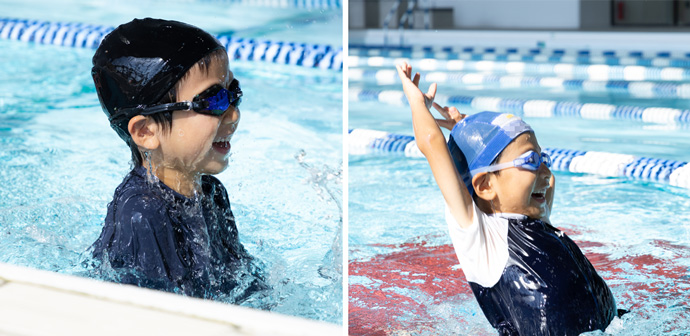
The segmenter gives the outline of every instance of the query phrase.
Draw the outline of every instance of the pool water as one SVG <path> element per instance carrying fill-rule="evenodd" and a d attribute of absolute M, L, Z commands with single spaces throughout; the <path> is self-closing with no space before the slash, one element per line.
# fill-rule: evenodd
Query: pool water
<path fill-rule="evenodd" d="M 247 62 L 232 62 L 229 67 L 241 81 L 244 93 L 241 122 L 233 139 L 231 161 L 227 170 L 217 176 L 227 189 L 242 243 L 262 264 L 273 291 L 259 302 L 246 303 L 252 307 L 267 307 L 276 312 L 335 323 L 342 323 L 342 210 L 342 73 L 335 71 Z M 99 237 L 108 204 L 116 187 L 130 169 L 130 151 L 110 127 L 100 107 L 90 74 L 92 50 L 59 47 L 5 40 L 0 40 L 0 207 L 0 261 L 68 274 L 84 274 L 85 250 Z M 341 37 L 341 14 L 329 11 L 278 10 L 214 3 L 168 3 L 157 2 L 138 8 L 119 3 L 91 1 L 67 4 L 82 6 L 82 14 L 60 9 L 61 16 L 53 11 L 30 12 L 29 7 L 37 4 L 0 4 L 0 11 L 21 17 L 67 22 L 92 22 L 116 25 L 137 16 L 161 16 L 185 19 L 217 35 L 229 29 L 282 40 L 335 44 Z M 229 14 L 245 22 L 236 27 L 221 27 Z M 206 11 L 190 13 L 195 5 L 203 6 Z M 215 13 L 207 22 L 205 13 Z M 301 22 L 291 28 L 286 22 Z M 47 2 L 46 9 L 58 6 Z M 264 18 L 250 24 L 255 17 Z"/>
<path fill-rule="evenodd" d="M 466 282 L 449 238 L 445 221 L 443 199 L 425 160 L 381 152 L 349 156 L 349 330 L 351 335 L 436 335 L 440 334 L 495 335 L 495 330 L 489 325 Z M 618 307 L 631 310 L 609 327 L 607 333 L 615 335 L 637 335 L 682 334 L 690 332 L 690 257 L 690 190 L 649 182 L 555 171 L 556 191 L 551 221 L 575 240 L 613 291 Z M 540 146 L 547 147 L 620 153 L 690 162 L 690 135 L 684 127 L 652 124 L 621 120 L 588 120 L 562 117 L 558 118 L 524 118 L 535 130 Z M 633 99 L 623 94 L 590 94 L 582 92 L 517 89 L 501 90 L 492 87 L 439 85 L 439 94 L 485 96 L 583 102 L 599 102 L 643 106 L 687 107 L 687 101 L 656 99 Z M 409 135 L 413 134 L 409 108 L 377 102 L 359 102 L 350 100 L 349 129 L 365 128 Z M 370 82 L 349 83 L 350 87 L 380 90 L 401 90 L 400 85 L 380 86 Z M 461 113 L 478 112 L 464 108 Z M 424 91 L 430 83 L 421 82 Z"/>

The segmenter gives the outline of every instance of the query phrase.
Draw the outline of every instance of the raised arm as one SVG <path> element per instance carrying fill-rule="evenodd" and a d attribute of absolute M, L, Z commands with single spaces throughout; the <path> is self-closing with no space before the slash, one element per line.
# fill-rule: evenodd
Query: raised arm
<path fill-rule="evenodd" d="M 436 83 L 431 84 L 429 90 L 425 95 L 418 87 L 420 74 L 416 73 L 413 78 L 411 65 L 404 63 L 397 65 L 397 70 L 402 82 L 404 91 L 412 111 L 412 117 L 415 139 L 420 150 L 426 158 L 430 166 L 435 179 L 452 214 L 456 221 L 463 228 L 471 225 L 473 213 L 472 199 L 456 170 L 448 149 L 445 138 L 434 117 L 429 111 L 436 93 Z"/>

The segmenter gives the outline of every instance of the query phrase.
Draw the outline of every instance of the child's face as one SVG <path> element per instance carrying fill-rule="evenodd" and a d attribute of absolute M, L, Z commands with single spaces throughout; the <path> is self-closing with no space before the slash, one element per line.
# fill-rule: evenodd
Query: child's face
<path fill-rule="evenodd" d="M 194 111 L 174 111 L 171 132 L 162 131 L 159 136 L 162 156 L 162 164 L 167 168 L 176 170 L 180 173 L 187 175 L 192 174 L 218 174 L 227 168 L 230 149 L 230 139 L 236 130 L 240 115 L 239 110 L 231 106 L 222 116 L 216 116 L 201 114 Z M 225 56 L 222 61 L 218 60 L 210 64 L 207 75 L 196 65 L 189 70 L 188 76 L 179 89 L 177 101 L 191 101 L 195 96 L 216 84 L 220 84 L 226 88 L 233 79 L 233 73 L 229 71 L 227 57 Z"/>
<path fill-rule="evenodd" d="M 490 182 L 493 189 L 496 193 L 496 198 L 493 202 L 495 209 L 500 212 L 523 214 L 531 218 L 546 218 L 550 212 L 547 196 L 547 192 L 550 187 L 551 172 L 543 162 L 538 170 L 532 171 L 514 167 L 502 170 L 497 174 L 490 174 Z M 497 163 L 511 162 L 523 154 L 529 151 L 541 153 L 541 149 L 534 134 L 529 132 L 520 135 L 511 142 L 503 151 Z"/>

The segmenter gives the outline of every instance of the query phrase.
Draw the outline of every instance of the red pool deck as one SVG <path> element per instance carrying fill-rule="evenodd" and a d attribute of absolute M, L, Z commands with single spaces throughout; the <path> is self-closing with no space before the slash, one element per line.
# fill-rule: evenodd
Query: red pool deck
<path fill-rule="evenodd" d="M 358 283 L 349 285 L 349 335 L 398 335 L 432 332 L 448 322 L 436 316 L 433 306 L 446 303 L 471 302 L 477 314 L 483 316 L 461 271 L 452 245 L 433 246 L 422 242 L 379 247 L 389 247 L 393 252 L 376 256 L 369 260 L 351 260 L 349 264 L 349 277 L 360 276 L 368 280 L 366 284 Z M 652 311 L 673 309 L 677 311 L 667 328 L 669 332 L 685 330 L 690 319 L 690 271 L 687 266 L 679 264 L 678 260 L 690 260 L 690 248 L 660 240 L 651 240 L 650 245 L 664 251 L 668 258 L 660 258 L 651 254 L 631 255 L 620 257 L 595 252 L 601 243 L 577 240 L 577 232 L 566 230 L 585 253 L 594 266 L 613 290 L 620 308 L 630 309 L 631 314 L 640 314 L 642 318 L 649 319 Z M 458 319 L 459 324 L 467 323 L 462 320 L 463 311 L 459 309 L 450 316 Z M 685 307 L 669 307 L 680 301 L 686 303 Z M 421 237 L 413 241 L 424 241 Z"/>

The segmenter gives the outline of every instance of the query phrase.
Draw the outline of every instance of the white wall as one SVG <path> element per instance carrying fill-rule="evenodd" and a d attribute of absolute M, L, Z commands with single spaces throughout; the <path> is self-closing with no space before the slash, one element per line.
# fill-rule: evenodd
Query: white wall
<path fill-rule="evenodd" d="M 453 9 L 452 28 L 488 29 L 580 29 L 580 10 L 581 2 L 587 0 L 418 0 L 418 8 Z M 350 13 L 350 29 L 360 29 L 366 26 L 370 28 L 381 28 L 385 18 L 393 6 L 396 0 L 348 0 Z M 391 23 L 390 28 L 396 28 L 400 16 L 408 6 L 404 0 Z M 417 11 L 415 27 L 422 28 L 421 11 Z M 379 22 L 375 27 L 365 23 L 363 16 L 367 16 L 366 22 Z M 378 11 L 371 11 L 370 5 L 378 4 Z M 603 2 L 609 4 L 604 0 L 595 0 L 595 2 Z M 449 27 L 445 23 L 443 27 Z"/>
<path fill-rule="evenodd" d="M 360 29 L 365 28 L 365 14 L 366 16 L 364 2 L 361 0 L 355 0 L 353 1 L 348 1 L 348 8 L 349 14 L 348 21 L 349 29 Z"/>
<path fill-rule="evenodd" d="M 476 28 L 485 29 L 489 28 L 508 29 L 578 29 L 580 17 L 580 0 L 456 0 L 453 13 L 455 26 L 459 28 Z"/>

